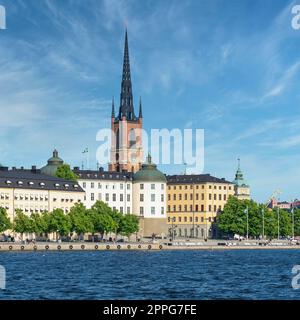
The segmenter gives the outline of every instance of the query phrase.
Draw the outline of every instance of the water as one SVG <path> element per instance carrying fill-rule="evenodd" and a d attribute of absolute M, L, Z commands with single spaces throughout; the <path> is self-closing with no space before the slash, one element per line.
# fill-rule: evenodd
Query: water
<path fill-rule="evenodd" d="M 6 290 L 0 290 L 0 299 L 300 299 L 300 290 L 293 290 L 291 285 L 292 275 L 291 271 L 293 266 L 300 263 L 300 256 L 299 251 L 272 250 L 237 250 L 229 251 L 224 251 L 132 251 L 60 252 L 0 253 L 0 264 L 6 268 Z"/>

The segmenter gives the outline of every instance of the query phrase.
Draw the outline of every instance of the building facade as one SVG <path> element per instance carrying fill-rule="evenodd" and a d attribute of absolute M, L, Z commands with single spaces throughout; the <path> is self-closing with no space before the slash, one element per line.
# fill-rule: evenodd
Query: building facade
<path fill-rule="evenodd" d="M 235 192 L 235 196 L 240 200 L 250 200 L 250 187 L 246 182 L 243 176 L 243 174 L 240 167 L 240 159 L 238 159 L 238 168 L 236 172 L 235 179 L 233 182 L 235 186 L 234 188 Z"/>
<path fill-rule="evenodd" d="M 79 178 L 78 183 L 85 192 L 83 203 L 87 208 L 91 208 L 96 201 L 103 201 L 113 209 L 125 214 L 129 214 L 133 213 L 132 198 L 132 174 L 127 172 L 127 173 L 114 172 L 104 171 L 102 167 L 98 170 L 80 170 L 79 167 L 75 167 L 74 172 Z"/>
<path fill-rule="evenodd" d="M 229 197 L 234 195 L 234 184 L 228 181 L 214 177 L 208 174 L 200 175 L 175 175 L 167 177 L 168 184 L 167 191 L 167 212 L 168 218 L 169 236 L 173 238 L 197 238 L 204 239 L 214 236 L 214 230 L 212 225 L 216 220 L 217 214 L 222 211 Z"/>
<path fill-rule="evenodd" d="M 166 210 L 167 202 L 166 197 L 167 189 L 166 178 L 164 174 L 158 170 L 156 165 L 152 163 L 151 156 L 148 155 L 146 163 L 143 164 L 141 170 L 134 174 L 133 179 L 133 210 L 134 214 L 138 215 L 140 219 L 140 232 L 143 237 L 151 237 L 154 235 L 163 238 L 167 236 L 167 214 Z"/>
<path fill-rule="evenodd" d="M 141 98 L 139 104 L 139 113 L 138 117 L 135 115 L 133 99 L 131 76 L 129 54 L 127 30 L 126 29 L 125 40 L 123 70 L 121 88 L 119 113 L 116 115 L 115 113 L 114 98 L 112 104 L 111 127 L 112 133 L 110 158 L 109 171 L 124 172 L 137 172 L 141 167 L 143 157 L 142 142 L 142 109 Z"/>
<path fill-rule="evenodd" d="M 17 209 L 22 210 L 25 214 L 30 215 L 33 213 L 41 213 L 46 211 L 50 212 L 56 209 L 62 209 L 64 213 L 68 213 L 73 205 L 84 201 L 84 191 L 77 182 L 68 181 L 43 174 L 33 166 L 31 170 L 19 169 L 15 169 L 10 170 L 6 167 L 0 167 L 0 206 L 6 209 L 8 214 L 13 222 L 16 210 Z"/>

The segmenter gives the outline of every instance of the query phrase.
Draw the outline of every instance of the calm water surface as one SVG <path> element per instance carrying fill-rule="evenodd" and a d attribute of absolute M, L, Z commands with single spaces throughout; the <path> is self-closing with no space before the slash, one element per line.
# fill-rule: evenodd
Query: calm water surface
<path fill-rule="evenodd" d="M 0 253 L 0 264 L 6 268 L 7 277 L 6 290 L 0 290 L 0 299 L 300 299 L 300 290 L 293 290 L 291 286 L 292 275 L 291 271 L 293 266 L 300 263 L 300 251 L 275 251 L 261 250 L 229 251 L 168 251 L 146 252 L 140 251 L 104 252 L 64 252 Z"/>

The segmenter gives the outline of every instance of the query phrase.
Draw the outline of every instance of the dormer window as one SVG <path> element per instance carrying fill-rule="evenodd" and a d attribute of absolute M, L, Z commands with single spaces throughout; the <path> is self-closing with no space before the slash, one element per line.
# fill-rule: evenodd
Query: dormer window
<path fill-rule="evenodd" d="M 74 186 L 74 188 L 78 188 L 79 187 L 76 183 Z"/>
<path fill-rule="evenodd" d="M 23 185 L 23 182 L 22 181 L 18 181 L 18 185 Z"/>
<path fill-rule="evenodd" d="M 42 182 L 41 181 L 40 186 L 44 187 L 45 185 L 46 184 Z"/>
<path fill-rule="evenodd" d="M 65 184 L 65 186 L 64 184 L 65 188 L 69 188 L 69 184 Z"/>
<path fill-rule="evenodd" d="M 30 182 L 32 181 L 28 182 L 29 185 L 34 185 L 34 182 Z"/>
<path fill-rule="evenodd" d="M 55 187 L 59 187 L 61 185 L 59 183 L 55 183 Z"/>
<path fill-rule="evenodd" d="M 10 185 L 12 183 L 9 179 L 8 181 L 7 179 L 6 184 Z"/>

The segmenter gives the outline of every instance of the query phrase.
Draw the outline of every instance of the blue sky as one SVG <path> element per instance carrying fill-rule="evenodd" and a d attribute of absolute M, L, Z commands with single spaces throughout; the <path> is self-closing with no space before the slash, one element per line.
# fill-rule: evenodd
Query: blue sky
<path fill-rule="evenodd" d="M 275 189 L 282 189 L 281 199 L 289 200 L 300 196 L 300 89 L 300 32 L 291 28 L 291 8 L 298 1 L 274 0 L 206 0 L 183 1 L 159 0 L 154 1 L 76 0 L 0 0 L 7 13 L 7 29 L 0 32 L 0 163 L 10 166 L 43 166 L 55 146 L 64 160 L 72 165 L 81 165 L 83 158 L 82 152 L 87 145 L 91 151 L 91 165 L 95 166 L 96 136 L 97 130 L 110 126 L 111 96 L 119 98 L 125 24 L 128 28 L 133 87 L 136 109 L 138 97 L 142 96 L 145 129 L 156 128 L 205 128 L 205 172 L 233 181 L 237 160 L 240 156 L 245 177 L 251 186 L 254 199 L 265 202 Z M 173 174 L 184 171 L 183 166 L 162 166 L 163 171 Z"/>

